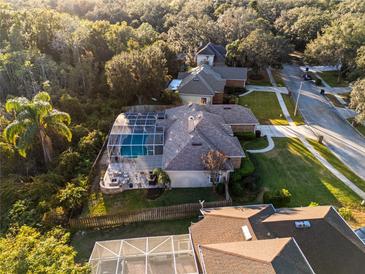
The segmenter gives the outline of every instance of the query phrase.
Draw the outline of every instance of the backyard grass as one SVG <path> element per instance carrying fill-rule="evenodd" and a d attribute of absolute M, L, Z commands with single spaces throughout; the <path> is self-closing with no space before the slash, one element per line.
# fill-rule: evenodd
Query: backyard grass
<path fill-rule="evenodd" d="M 350 207 L 355 213 L 355 221 L 351 223 L 354 226 L 365 225 L 364 210 L 360 207 L 361 199 L 359 197 L 334 176 L 309 152 L 299 140 L 295 138 L 274 138 L 275 147 L 272 151 L 262 154 L 251 154 L 250 157 L 255 165 L 257 174 L 260 176 L 260 186 L 273 190 L 284 188 L 288 189 L 292 195 L 292 198 L 289 207 L 307 206 L 311 201 L 316 202 L 322 205 L 333 205 L 337 207 Z"/>
<path fill-rule="evenodd" d="M 264 71 L 259 72 L 259 75 L 255 74 L 252 73 L 252 71 L 248 71 L 248 85 L 253 85 L 268 86 L 272 86 L 268 75 L 265 69 Z"/>
<path fill-rule="evenodd" d="M 365 191 L 365 181 L 360 178 L 335 156 L 326 146 L 314 140 L 308 139 L 308 140 L 313 147 L 333 166 L 345 176 L 360 188 L 364 191 Z"/>
<path fill-rule="evenodd" d="M 328 84 L 332 87 L 347 87 L 349 83 L 344 80 L 341 77 L 339 82 L 338 80 L 338 72 L 336 71 L 327 71 L 319 73 L 320 77 Z"/>
<path fill-rule="evenodd" d="M 153 236 L 184 234 L 188 233 L 188 228 L 192 222 L 196 222 L 197 218 L 187 218 L 189 219 L 174 220 L 150 222 L 145 222 L 132 224 L 115 228 L 100 230 L 85 230 L 82 235 L 79 231 L 73 235 L 71 240 L 71 244 L 77 252 L 76 262 L 84 262 L 88 260 L 91 254 L 93 248 L 96 241 L 112 240 L 129 238 Z"/>
<path fill-rule="evenodd" d="M 291 117 L 297 126 L 298 125 L 304 125 L 305 123 L 301 114 L 299 110 L 297 112 L 296 116 L 294 116 L 295 105 L 292 99 L 289 95 L 283 94 L 282 95 L 287 108 Z"/>
<path fill-rule="evenodd" d="M 241 96 L 239 99 L 239 104 L 246 107 L 250 108 L 253 112 L 258 120 L 259 120 L 260 124 L 277 125 L 288 125 L 288 122 L 283 114 L 278 101 L 275 93 L 271 92 L 253 92 L 245 96 Z"/>
<path fill-rule="evenodd" d="M 82 215 L 83 217 L 88 216 L 94 216 L 101 215 L 122 213 L 145 208 L 160 207 L 188 203 L 198 203 L 199 200 L 204 200 L 207 202 L 221 200 L 225 198 L 214 192 L 212 188 L 174 188 L 176 189 L 166 190 L 161 195 L 155 199 L 149 199 L 149 195 L 153 190 L 142 189 L 126 191 L 124 192 L 111 195 L 106 195 L 100 192 L 92 193 L 90 197 Z"/>
<path fill-rule="evenodd" d="M 276 82 L 277 86 L 282 87 L 286 86 L 285 85 L 284 81 L 281 75 L 280 70 L 276 69 L 273 69 L 272 72 L 272 74 Z"/>

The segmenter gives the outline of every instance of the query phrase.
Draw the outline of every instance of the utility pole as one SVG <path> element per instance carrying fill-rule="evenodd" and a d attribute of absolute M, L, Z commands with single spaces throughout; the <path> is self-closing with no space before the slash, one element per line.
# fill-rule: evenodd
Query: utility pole
<path fill-rule="evenodd" d="M 294 112 L 294 116 L 296 116 L 298 107 L 299 100 L 299 96 L 300 98 L 303 82 L 302 80 L 301 82 L 299 92 L 297 98 Z"/>

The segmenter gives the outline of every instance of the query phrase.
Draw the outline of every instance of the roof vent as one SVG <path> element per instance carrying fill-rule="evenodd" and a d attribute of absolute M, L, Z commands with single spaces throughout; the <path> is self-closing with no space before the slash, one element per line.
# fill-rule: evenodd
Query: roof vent
<path fill-rule="evenodd" d="M 310 222 L 308 221 L 295 221 L 295 227 L 299 229 L 308 228 L 312 227 L 311 226 Z"/>
<path fill-rule="evenodd" d="M 227 110 L 233 109 L 230 107 L 225 107 L 222 109 Z"/>
<path fill-rule="evenodd" d="M 202 146 L 202 143 L 194 142 L 192 142 L 192 146 Z"/>
<path fill-rule="evenodd" d="M 193 81 L 199 81 L 199 78 L 197 77 L 195 77 L 194 76 Z"/>
<path fill-rule="evenodd" d="M 188 121 L 188 132 L 190 133 L 194 131 L 195 127 L 195 123 L 194 118 L 193 116 L 189 116 Z"/>
<path fill-rule="evenodd" d="M 247 242 L 248 241 L 252 239 L 252 236 L 247 226 L 245 225 L 243 226 L 242 227 L 242 231 L 244 236 Z"/>

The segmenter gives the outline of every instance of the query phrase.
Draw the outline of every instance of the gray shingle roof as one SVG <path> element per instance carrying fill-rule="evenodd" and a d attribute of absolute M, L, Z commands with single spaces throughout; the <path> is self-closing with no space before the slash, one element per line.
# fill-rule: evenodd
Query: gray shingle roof
<path fill-rule="evenodd" d="M 241 67 L 237 67 L 219 66 L 215 66 L 211 68 L 223 78 L 223 79 L 228 80 L 247 80 L 247 68 Z"/>
<path fill-rule="evenodd" d="M 205 170 L 201 160 L 201 156 L 211 150 L 219 150 L 229 157 L 244 157 L 244 153 L 238 139 L 234 137 L 230 126 L 226 124 L 225 120 L 217 114 L 211 113 L 202 106 L 194 104 L 190 104 L 166 110 L 167 119 L 169 124 L 165 130 L 166 134 L 165 141 L 163 159 L 163 167 L 168 170 Z M 189 131 L 188 121 L 190 116 L 194 118 L 194 129 Z M 226 169 L 232 169 L 229 161 Z"/>
<path fill-rule="evenodd" d="M 209 43 L 205 45 L 205 46 L 198 50 L 197 55 L 199 54 L 206 55 L 214 55 L 214 62 L 217 63 L 225 63 L 225 59 L 226 51 L 225 47 L 221 45 L 214 44 L 210 42 Z"/>
<path fill-rule="evenodd" d="M 365 268 L 365 246 L 346 223 L 331 206 L 324 206 L 299 208 L 275 209 L 272 206 L 266 207 L 262 206 L 256 208 L 252 206 L 219 208 L 211 209 L 203 209 L 204 219 L 195 224 L 190 227 L 191 235 L 195 249 L 199 245 L 205 245 L 241 241 L 245 241 L 241 227 L 246 224 L 252 236 L 252 241 L 259 241 L 268 239 L 283 238 L 294 238 L 313 269 L 315 273 L 323 274 L 332 273 L 362 273 Z M 296 228 L 294 221 L 301 221 L 305 220 L 310 222 L 310 228 Z M 287 261 L 276 261 L 276 267 L 282 267 L 283 270 L 287 269 Z M 253 269 L 248 269 L 248 273 L 257 273 L 257 266 L 253 265 Z M 220 234 L 220 238 L 215 236 Z"/>
<path fill-rule="evenodd" d="M 215 67 L 211 67 L 205 64 L 202 64 L 195 68 L 190 72 L 180 72 L 177 79 L 182 79 L 182 81 L 178 88 L 179 93 L 183 94 L 198 95 L 209 95 L 213 96 L 217 92 L 223 92 L 226 84 L 226 80 L 247 80 L 247 69 L 240 67 L 229 67 L 225 66 Z"/>
<path fill-rule="evenodd" d="M 217 104 L 213 105 L 207 105 L 205 106 L 206 110 L 210 112 L 218 115 L 224 119 L 226 124 L 232 125 L 237 124 L 243 124 L 241 125 L 248 124 L 250 125 L 255 124 L 259 124 L 259 122 L 250 109 L 239 105 L 233 104 Z"/>
<path fill-rule="evenodd" d="M 189 74 L 183 73 L 179 74 L 179 77 L 183 77 L 181 83 L 178 88 L 179 94 L 202 95 L 214 96 L 216 92 L 223 92 L 225 85 L 225 81 L 219 74 L 215 72 L 207 65 L 202 65 L 193 69 Z"/>

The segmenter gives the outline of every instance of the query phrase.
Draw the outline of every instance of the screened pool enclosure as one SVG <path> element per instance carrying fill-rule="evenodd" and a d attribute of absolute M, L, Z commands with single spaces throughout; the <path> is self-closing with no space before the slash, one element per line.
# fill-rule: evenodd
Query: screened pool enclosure
<path fill-rule="evenodd" d="M 96 242 L 89 261 L 92 269 L 92 273 L 99 274 L 112 274 L 151 274 L 158 273 L 179 274 L 188 273 L 193 274 L 198 272 L 197 266 L 189 234 L 182 235 L 164 236 L 116 240 Z"/>
<path fill-rule="evenodd" d="M 111 131 L 108 142 L 108 154 L 111 162 L 117 162 L 123 158 L 135 158 L 141 156 L 145 156 L 162 155 L 163 151 L 164 137 L 164 128 L 161 124 L 165 118 L 165 112 L 133 113 L 127 112 L 119 115 L 116 120 Z"/>

